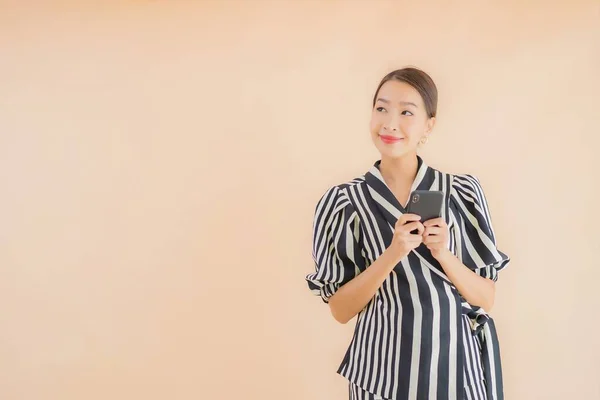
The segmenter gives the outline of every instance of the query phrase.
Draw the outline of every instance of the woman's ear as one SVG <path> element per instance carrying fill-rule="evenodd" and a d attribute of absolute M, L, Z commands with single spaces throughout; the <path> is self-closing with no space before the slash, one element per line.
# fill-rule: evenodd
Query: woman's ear
<path fill-rule="evenodd" d="M 426 135 L 432 134 L 431 133 L 435 125 L 436 119 L 435 117 L 431 117 L 427 120 L 427 124 L 425 132 Z"/>

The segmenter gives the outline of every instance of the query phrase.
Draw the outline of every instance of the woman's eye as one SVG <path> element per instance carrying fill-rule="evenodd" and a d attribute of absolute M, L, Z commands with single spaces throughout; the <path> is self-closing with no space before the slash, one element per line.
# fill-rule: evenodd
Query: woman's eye
<path fill-rule="evenodd" d="M 408 115 L 410 116 L 414 115 L 413 113 L 407 110 L 405 110 L 400 114 L 404 115 Z M 378 107 L 375 109 L 379 112 L 381 112 L 385 111 L 385 109 L 384 107 Z M 407 113 L 409 114 L 404 114 Z"/>

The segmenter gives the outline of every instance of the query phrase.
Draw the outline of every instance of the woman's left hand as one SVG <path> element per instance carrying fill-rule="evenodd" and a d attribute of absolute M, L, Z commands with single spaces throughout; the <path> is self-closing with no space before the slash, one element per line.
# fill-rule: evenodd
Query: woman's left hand
<path fill-rule="evenodd" d="M 444 219 L 440 217 L 428 220 L 423 223 L 425 229 L 422 235 L 423 237 L 423 242 L 432 253 L 433 257 L 437 259 L 447 252 L 449 251 L 447 245 L 448 247 L 449 232 L 448 227 Z"/>

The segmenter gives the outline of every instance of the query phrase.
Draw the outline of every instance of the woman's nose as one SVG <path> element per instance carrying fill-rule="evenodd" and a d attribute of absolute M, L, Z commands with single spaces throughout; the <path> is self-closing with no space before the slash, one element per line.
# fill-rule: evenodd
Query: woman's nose
<path fill-rule="evenodd" d="M 400 128 L 398 128 L 399 123 L 398 119 L 393 116 L 390 117 L 384 124 L 384 128 L 389 131 L 396 131 Z"/>

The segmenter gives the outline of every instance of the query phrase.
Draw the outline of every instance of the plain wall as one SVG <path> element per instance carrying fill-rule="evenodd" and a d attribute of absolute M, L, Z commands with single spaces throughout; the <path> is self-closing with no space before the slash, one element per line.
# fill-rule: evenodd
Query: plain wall
<path fill-rule="evenodd" d="M 598 229 L 600 42 L 600 4 L 596 1 L 413 2 L 405 1 L 0 1 L 0 374 L 0 399 L 249 399 L 326 400 L 347 398 L 347 382 L 335 373 L 351 338 L 354 323 L 336 324 L 324 302 L 310 294 L 303 277 L 314 269 L 310 244 L 314 206 L 325 189 L 365 173 L 379 157 L 368 133 L 372 97 L 379 80 L 390 70 L 412 64 L 430 73 L 439 88 L 438 124 L 421 154 L 429 165 L 447 172 L 476 174 L 486 190 L 499 246 L 513 261 L 500 275 L 493 315 L 500 333 L 506 399 L 600 399 L 599 297 Z"/>

